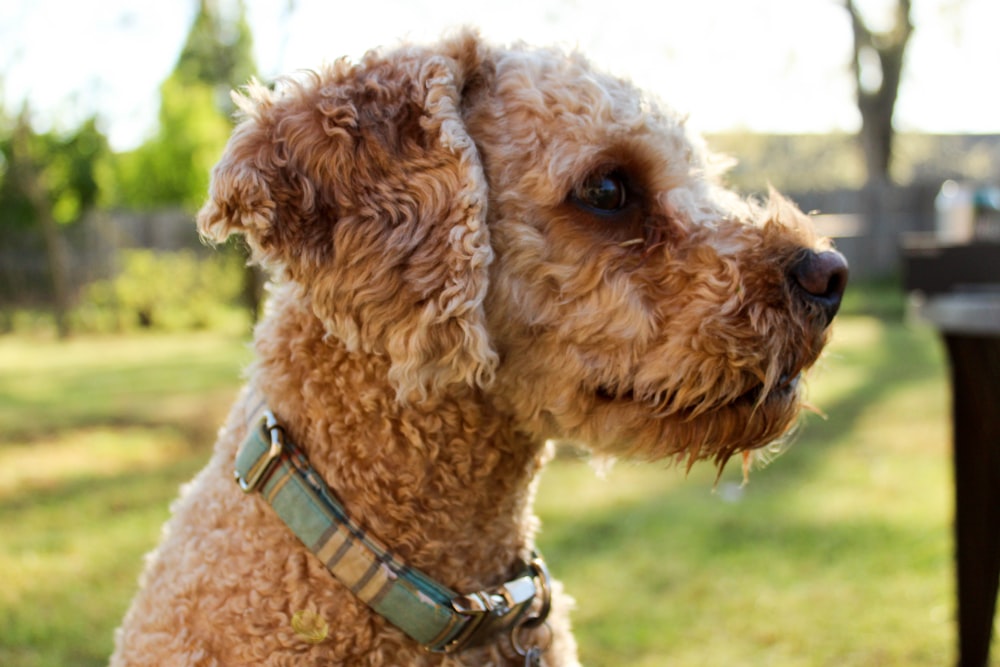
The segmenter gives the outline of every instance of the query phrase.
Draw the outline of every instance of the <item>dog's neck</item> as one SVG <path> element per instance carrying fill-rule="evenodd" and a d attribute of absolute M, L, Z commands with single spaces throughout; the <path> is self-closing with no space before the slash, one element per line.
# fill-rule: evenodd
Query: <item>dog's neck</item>
<path fill-rule="evenodd" d="M 517 432 L 482 394 L 467 388 L 421 405 L 401 406 L 387 378 L 388 361 L 381 356 L 349 351 L 338 339 L 328 336 L 321 321 L 296 300 L 283 298 L 279 291 L 266 318 L 258 327 L 255 345 L 259 358 L 251 381 L 354 519 L 413 566 L 421 569 L 457 590 L 475 589 L 501 582 L 531 550 L 536 522 L 532 517 L 533 479 L 547 456 L 544 446 Z"/>

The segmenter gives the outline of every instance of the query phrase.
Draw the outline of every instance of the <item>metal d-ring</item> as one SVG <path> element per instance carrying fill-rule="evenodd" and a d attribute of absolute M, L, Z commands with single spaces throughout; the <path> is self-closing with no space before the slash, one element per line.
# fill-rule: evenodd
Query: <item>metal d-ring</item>
<path fill-rule="evenodd" d="M 534 554 L 529 566 L 533 573 L 534 577 L 538 583 L 540 590 L 542 603 L 541 607 L 536 615 L 529 616 L 520 623 L 518 627 L 535 628 L 545 623 L 551 609 L 551 601 L 552 589 L 551 578 L 547 568 L 541 557 L 536 554 Z"/>
<path fill-rule="evenodd" d="M 510 632 L 510 640 L 513 648 L 517 655 L 525 660 L 525 665 L 530 667 L 540 665 L 543 651 L 547 649 L 552 640 L 552 632 L 546 622 L 548 616 L 551 609 L 551 598 L 552 590 L 551 579 L 547 568 L 541 558 L 536 553 L 529 565 L 538 584 L 542 604 L 537 614 L 528 616 L 521 620 L 513 626 Z M 544 641 L 534 642 L 529 646 L 524 645 L 519 637 L 522 631 L 535 629 L 543 626 L 546 631 Z"/>

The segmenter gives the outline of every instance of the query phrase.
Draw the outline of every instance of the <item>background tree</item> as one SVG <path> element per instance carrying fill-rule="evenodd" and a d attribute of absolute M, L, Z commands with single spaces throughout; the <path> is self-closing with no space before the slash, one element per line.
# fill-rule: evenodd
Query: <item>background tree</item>
<path fill-rule="evenodd" d="M 857 103 L 862 119 L 859 137 L 864 154 L 868 183 L 889 183 L 894 136 L 893 115 L 902 73 L 906 48 L 914 27 L 910 18 L 911 0 L 895 0 L 890 28 L 883 31 L 873 31 L 863 18 L 854 0 L 844 0 L 851 18 L 853 33 L 853 52 L 852 67 L 855 81 Z"/>
<path fill-rule="evenodd" d="M 178 76 L 170 76 L 160 87 L 161 98 L 157 134 L 133 151 L 116 156 L 113 169 L 115 176 L 109 186 L 107 200 L 115 205 L 137 210 L 147 210 L 178 206 L 194 212 L 204 199 L 212 166 L 220 154 L 231 130 L 231 123 L 217 107 L 213 87 L 203 82 L 183 83 Z"/>
<path fill-rule="evenodd" d="M 180 55 L 172 77 L 185 87 L 209 86 L 212 90 L 216 107 L 230 119 L 235 108 L 229 91 L 245 84 L 258 71 L 252 52 L 252 33 L 246 20 L 244 0 L 237 2 L 236 15 L 227 19 L 220 13 L 217 0 L 200 0 L 199 10 Z M 257 319 L 263 294 L 264 276 L 258 268 L 246 264 L 243 279 L 242 298 L 253 320 Z M 221 153 L 224 141 L 221 145 L 209 147 L 209 167 L 206 171 L 205 184 L 198 193 L 199 200 L 204 199 L 210 168 Z"/>
<path fill-rule="evenodd" d="M 253 46 L 252 33 L 245 15 L 245 6 L 242 0 L 237 3 L 236 15 L 227 19 L 220 13 L 217 0 L 199 0 L 199 9 L 180 54 L 172 76 L 185 85 L 203 83 L 214 87 L 217 107 L 227 114 L 234 110 L 229 91 L 243 84 L 258 72 L 252 53 Z"/>
<path fill-rule="evenodd" d="M 116 166 L 115 190 L 109 197 L 114 203 L 137 209 L 150 209 L 179 204 L 193 212 L 204 199 L 212 166 L 221 153 L 232 127 L 231 115 L 234 109 L 229 90 L 244 84 L 256 71 L 252 51 L 252 38 L 242 1 L 236 4 L 234 17 L 222 15 L 217 0 L 199 0 L 199 8 L 173 70 L 160 87 L 161 97 L 157 132 L 152 138 L 133 152 L 121 155 Z"/>
<path fill-rule="evenodd" d="M 70 333 L 68 313 L 73 301 L 72 269 L 62 230 L 76 223 L 85 213 L 96 205 L 99 191 L 97 174 L 99 165 L 109 153 L 106 137 L 97 129 L 96 119 L 91 118 L 70 134 L 63 136 L 53 132 L 38 134 L 31 125 L 29 108 L 25 106 L 10 131 L 0 143 L 4 167 L 0 175 L 0 228 L 13 232 L 37 228 L 43 244 L 51 298 L 58 334 L 63 338 Z"/>
<path fill-rule="evenodd" d="M 161 87 L 161 101 L 157 134 L 134 152 L 120 156 L 115 167 L 114 192 L 109 199 L 130 208 L 147 209 L 180 205 L 193 213 L 205 199 L 212 166 L 221 154 L 232 128 L 233 103 L 229 92 L 245 83 L 257 73 L 252 51 L 252 36 L 242 0 L 236 4 L 232 15 L 223 14 L 217 0 L 199 0 L 198 10 L 174 68 Z M 263 276 L 257 268 L 247 267 L 244 276 L 243 299 L 252 316 L 256 320 L 263 292 Z"/>
<path fill-rule="evenodd" d="M 850 15 L 853 35 L 852 69 L 854 74 L 857 103 L 862 122 L 858 136 L 864 157 L 866 176 L 866 184 L 862 191 L 862 204 L 870 241 L 866 247 L 870 264 L 889 271 L 898 260 L 896 246 L 897 223 L 886 217 L 886 187 L 891 184 L 891 164 L 894 142 L 893 116 L 902 74 L 906 47 L 913 31 L 910 15 L 911 0 L 893 0 L 890 23 L 886 30 L 872 30 L 861 14 L 854 0 L 845 0 L 845 6 Z"/>

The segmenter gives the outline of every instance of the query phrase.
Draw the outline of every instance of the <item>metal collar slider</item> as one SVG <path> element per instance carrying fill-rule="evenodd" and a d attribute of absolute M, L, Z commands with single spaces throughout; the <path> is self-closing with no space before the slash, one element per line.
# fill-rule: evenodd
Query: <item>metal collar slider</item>
<path fill-rule="evenodd" d="M 271 411 L 266 409 L 261 427 L 270 434 L 270 448 L 266 455 L 258 458 L 244 476 L 238 470 L 233 474 L 241 490 L 246 493 L 251 493 L 259 488 L 269 475 L 277 461 L 284 452 L 284 431 Z"/>
<path fill-rule="evenodd" d="M 443 653 L 452 653 L 484 643 L 504 631 L 510 632 L 512 637 L 518 629 L 536 627 L 546 620 L 551 602 L 551 584 L 549 574 L 541 558 L 535 555 L 528 565 L 531 572 L 491 589 L 457 596 L 451 600 L 452 609 L 469 619 L 464 630 L 443 648 Z M 536 615 L 521 619 L 536 598 L 540 598 L 542 604 Z"/>

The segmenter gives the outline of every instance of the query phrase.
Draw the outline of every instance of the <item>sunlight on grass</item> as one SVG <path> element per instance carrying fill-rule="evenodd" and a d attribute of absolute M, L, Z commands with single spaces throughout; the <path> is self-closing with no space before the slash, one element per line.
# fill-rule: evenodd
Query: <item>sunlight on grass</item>
<path fill-rule="evenodd" d="M 0 591 L 0 663 L 6 667 L 25 665 L 105 665 L 111 649 L 112 634 L 134 589 L 143 554 L 155 544 L 170 501 L 179 487 L 207 459 L 207 448 L 197 453 L 179 441 L 177 434 L 166 430 L 130 428 L 120 432 L 100 430 L 67 433 L 54 441 L 0 448 L 0 535 L 0 570 L 6 577 Z"/>
<path fill-rule="evenodd" d="M 154 430 L 138 428 L 96 428 L 60 434 L 51 440 L 33 444 L 11 443 L 0 450 L 0 498 L 57 487 L 81 478 L 105 478 L 140 469 L 150 469 L 170 463 L 189 451 L 189 446 L 182 438 L 180 433 L 163 428 Z"/>
<path fill-rule="evenodd" d="M 0 338 L 0 422 L 3 426 L 0 460 L 0 567 L 5 579 L 0 589 L 0 665 L 11 667 L 106 665 L 113 633 L 135 589 L 144 554 L 154 546 L 177 489 L 207 460 L 214 434 L 239 385 L 241 369 L 250 358 L 243 339 L 208 333 L 192 335 L 80 338 L 64 343 L 13 337 Z"/>
<path fill-rule="evenodd" d="M 79 338 L 61 344 L 53 341 L 39 343 L 16 337 L 0 338 L 0 423 L 5 424 L 5 437 L 9 439 L 35 439 L 65 428 L 108 425 L 159 425 L 189 421 L 195 426 L 209 412 L 215 413 L 219 405 L 231 403 L 242 370 L 252 357 L 245 340 L 213 333 L 182 336 L 155 334 L 131 337 Z"/>

